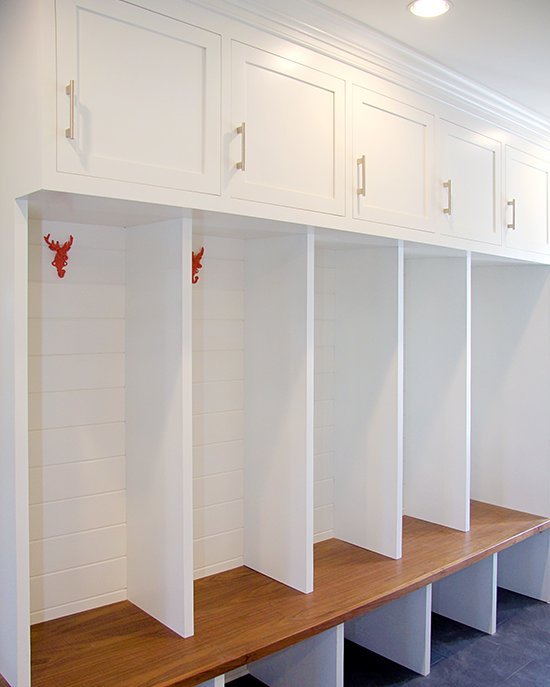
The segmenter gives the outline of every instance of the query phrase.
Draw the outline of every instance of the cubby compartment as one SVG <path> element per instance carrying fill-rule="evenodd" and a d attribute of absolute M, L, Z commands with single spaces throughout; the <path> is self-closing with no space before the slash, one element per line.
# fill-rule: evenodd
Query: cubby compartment
<path fill-rule="evenodd" d="M 548 345 L 550 334 L 550 274 L 547 267 L 516 262 L 495 261 L 480 256 L 473 259 L 472 282 L 473 307 L 472 320 L 472 497 L 478 500 L 516 510 L 546 516 L 550 515 L 550 481 L 540 476 L 548 474 L 548 449 L 550 445 L 550 426 L 547 415 L 550 401 L 550 355 Z M 550 557 L 547 533 L 542 533 L 499 554 L 498 586 L 550 602 Z"/>
<path fill-rule="evenodd" d="M 237 227 L 211 234 L 207 225 L 193 236 L 196 255 L 204 247 L 203 266 L 193 287 L 193 377 L 195 576 L 199 577 L 244 565 L 303 592 L 313 591 L 313 235 L 303 230 L 299 234 L 249 233 Z"/>
<path fill-rule="evenodd" d="M 404 403 L 404 514 L 461 531 L 468 531 L 470 518 L 470 258 L 467 254 L 411 245 L 405 250 Z"/>
<path fill-rule="evenodd" d="M 432 608 L 433 612 L 467 626 L 489 634 L 494 634 L 496 630 L 497 614 L 497 554 L 494 554 L 432 584 Z"/>
<path fill-rule="evenodd" d="M 248 667 L 250 674 L 269 687 L 289 687 L 294 684 L 303 687 L 344 687 L 344 628 L 342 624 L 323 632 L 259 661 L 251 663 Z"/>
<path fill-rule="evenodd" d="M 182 636 L 193 634 L 193 606 L 191 533 L 191 460 L 190 427 L 186 419 L 191 398 L 190 349 L 190 224 L 185 218 L 125 229 L 117 226 L 66 223 L 50 220 L 29 223 L 29 399 L 31 622 L 38 622 L 119 601 L 127 598 Z M 49 235 L 49 240 L 63 242 L 74 236 L 62 279 L 50 263 L 54 256 L 42 238 Z"/>
<path fill-rule="evenodd" d="M 430 671 L 432 585 L 428 585 L 390 602 L 366 615 L 355 618 L 345 624 L 345 637 L 357 644 L 422 675 L 428 675 Z"/>
<path fill-rule="evenodd" d="M 317 541 L 333 537 L 393 558 L 401 557 L 402 491 L 402 435 L 403 313 L 402 246 L 395 243 L 348 237 L 338 244 L 322 233 L 317 239 L 315 281 L 315 531 Z"/>

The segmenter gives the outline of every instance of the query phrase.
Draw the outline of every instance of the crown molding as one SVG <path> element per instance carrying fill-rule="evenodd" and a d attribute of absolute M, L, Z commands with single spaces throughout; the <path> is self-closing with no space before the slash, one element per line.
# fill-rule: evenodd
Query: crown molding
<path fill-rule="evenodd" d="M 410 89 L 418 93 L 481 116 L 502 128 L 550 148 L 550 121 L 537 113 L 411 49 L 407 46 L 315 0 L 279 0 L 275 3 L 265 0 L 190 0 L 196 5 L 294 42 Z"/>

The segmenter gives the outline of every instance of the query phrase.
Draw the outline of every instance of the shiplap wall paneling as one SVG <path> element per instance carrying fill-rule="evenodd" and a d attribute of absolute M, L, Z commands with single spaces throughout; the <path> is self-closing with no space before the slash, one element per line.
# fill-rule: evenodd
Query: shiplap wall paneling
<path fill-rule="evenodd" d="M 355 247 L 335 251 L 335 386 L 334 533 L 337 538 L 394 558 L 401 557 L 402 541 L 402 461 L 403 279 L 403 247 Z"/>
<path fill-rule="evenodd" d="M 345 623 L 345 638 L 359 645 L 385 657 L 422 675 L 428 675 L 430 671 L 431 645 L 431 607 L 432 593 L 431 584 L 387 604 L 363 616 L 354 619 Z"/>
<path fill-rule="evenodd" d="M 31 623 L 70 614 L 126 598 L 125 395 L 125 237 L 122 228 L 46 221 L 30 221 L 29 230 L 29 468 L 30 572 Z M 43 235 L 64 243 L 72 233 L 74 238 L 64 279 L 60 279 L 51 263 L 55 254 L 44 244 Z"/>
<path fill-rule="evenodd" d="M 456 257 L 410 257 L 405 259 L 405 357 L 404 372 L 405 394 L 404 417 L 404 514 L 463 531 L 469 530 L 470 443 L 470 255 Z"/>
<path fill-rule="evenodd" d="M 499 553 L 498 570 L 498 586 L 531 597 L 550 603 L 550 532 L 546 531 Z"/>
<path fill-rule="evenodd" d="M 497 612 L 497 554 L 494 554 L 452 575 L 446 577 L 432 585 L 432 608 L 434 612 L 468 626 L 489 634 L 494 634 L 496 630 Z"/>
<path fill-rule="evenodd" d="M 334 406 L 335 392 L 335 319 L 336 315 L 335 304 L 336 274 L 335 251 L 329 247 L 315 246 L 315 314 L 314 337 L 315 344 L 314 365 L 314 539 L 317 542 L 334 537 L 334 476 L 335 444 Z"/>
<path fill-rule="evenodd" d="M 550 403 L 550 269 L 543 266 L 513 264 L 509 265 L 475 265 L 472 274 L 473 301 L 472 324 L 472 498 L 510 508 L 546 516 L 550 516 L 550 424 L 548 416 Z"/>
<path fill-rule="evenodd" d="M 204 246 L 204 254 L 198 282 L 192 286 L 193 310 L 193 448 L 194 557 L 195 579 L 243 565 L 244 557 L 243 525 L 244 409 L 244 240 L 210 235 L 193 235 L 193 249 L 196 253 Z"/>
<path fill-rule="evenodd" d="M 128 599 L 183 637 L 193 634 L 192 470 L 192 428 L 191 295 L 191 220 L 186 218 L 127 229 L 126 385 L 127 399 L 126 437 L 127 454 L 128 548 Z"/>
<path fill-rule="evenodd" d="M 303 592 L 310 592 L 313 588 L 313 393 L 314 363 L 313 359 L 314 305 L 314 236 L 309 234 L 252 239 L 245 244 L 245 457 L 244 481 L 245 565 Z"/>
<path fill-rule="evenodd" d="M 256 662 L 250 663 L 248 667 L 251 674 L 269 687 L 288 687 L 300 685 L 300 687 L 343 687 L 344 669 L 344 625 L 337 626 Z"/>

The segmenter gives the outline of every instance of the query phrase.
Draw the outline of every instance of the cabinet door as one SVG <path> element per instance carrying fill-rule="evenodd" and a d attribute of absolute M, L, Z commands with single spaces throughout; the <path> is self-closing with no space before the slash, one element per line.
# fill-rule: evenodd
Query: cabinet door
<path fill-rule="evenodd" d="M 344 109 L 345 85 L 343 81 L 321 71 L 292 60 L 237 42 L 232 43 L 232 120 L 235 127 L 231 149 L 231 172 L 230 187 L 232 197 L 335 214 L 343 214 L 345 209 L 344 184 Z"/>
<path fill-rule="evenodd" d="M 549 239 L 549 221 L 550 163 L 507 145 L 506 150 L 506 196 L 507 202 L 506 243 L 509 247 L 540 252 L 547 252 L 550 246 Z"/>
<path fill-rule="evenodd" d="M 432 214 L 433 158 L 434 119 L 430 114 L 393 99 L 363 88 L 355 87 L 353 97 L 353 142 L 355 190 L 354 216 L 361 219 L 424 230 L 431 230 L 430 222 Z"/>
<path fill-rule="evenodd" d="M 201 192 L 220 193 L 220 39 L 218 35 L 118 0 L 57 0 L 58 106 L 58 135 L 57 158 L 59 171 Z M 71 120 L 71 108 L 74 114 L 73 131 L 67 130 Z M 65 91 L 74 80 L 74 95 Z"/>
<path fill-rule="evenodd" d="M 502 239 L 500 219 L 501 215 L 500 207 L 501 149 L 499 142 L 474 131 L 442 120 L 440 141 L 441 151 L 440 167 L 441 171 L 439 211 L 442 233 L 458 237 L 494 244 L 500 244 Z"/>

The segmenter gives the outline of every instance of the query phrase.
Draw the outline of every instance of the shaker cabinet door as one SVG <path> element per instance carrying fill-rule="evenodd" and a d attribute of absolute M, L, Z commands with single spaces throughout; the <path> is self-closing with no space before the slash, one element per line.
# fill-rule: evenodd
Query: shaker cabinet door
<path fill-rule="evenodd" d="M 58 171 L 179 189 L 219 194 L 220 190 L 220 37 L 213 33 L 119 0 L 57 0 L 57 84 L 58 98 L 57 155 Z"/>
<path fill-rule="evenodd" d="M 443 120 L 441 124 L 440 149 L 441 153 L 440 164 L 439 207 L 440 224 L 442 233 L 452 236 L 493 244 L 500 244 L 502 239 L 501 226 L 501 143 L 475 131 Z"/>
<path fill-rule="evenodd" d="M 230 192 L 232 197 L 277 205 L 341 215 L 345 209 L 344 172 L 344 116 L 345 84 L 343 80 L 294 60 L 234 41 L 232 45 L 232 115 L 233 131 L 230 149 Z"/>
<path fill-rule="evenodd" d="M 506 166 L 505 170 L 506 180 L 506 242 L 507 246 L 518 249 L 540 252 L 547 252 L 550 247 L 549 224 L 550 162 L 544 160 L 510 146 L 506 147 Z"/>
<path fill-rule="evenodd" d="M 426 112 L 371 90 L 356 86 L 353 95 L 353 177 L 355 181 L 354 194 L 354 216 L 365 220 L 423 230 L 433 230 L 431 223 L 433 215 L 432 208 L 434 116 Z"/>

